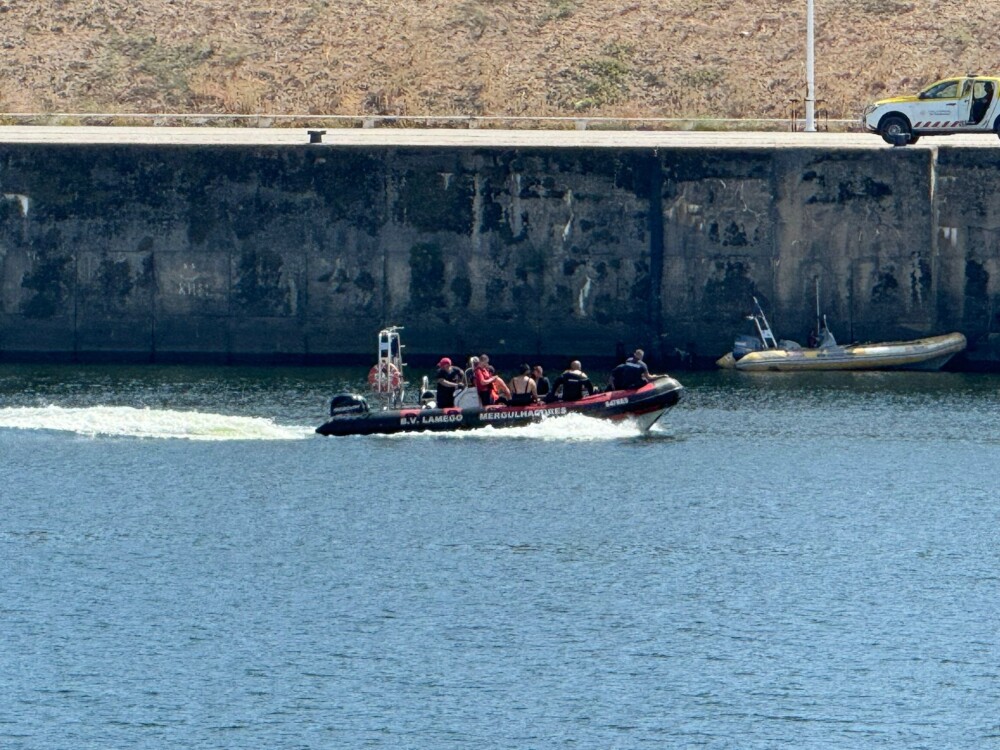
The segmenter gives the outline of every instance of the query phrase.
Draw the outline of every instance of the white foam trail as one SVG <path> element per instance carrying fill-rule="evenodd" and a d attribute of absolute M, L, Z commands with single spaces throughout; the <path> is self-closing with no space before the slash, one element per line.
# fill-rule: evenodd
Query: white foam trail
<path fill-rule="evenodd" d="M 553 441 L 606 441 L 636 438 L 643 434 L 635 422 L 628 420 L 614 422 L 576 414 L 568 414 L 561 416 L 547 418 L 541 421 L 522 426 L 497 428 L 490 426 L 478 429 L 447 432 L 398 433 L 379 437 L 389 439 L 439 439 L 443 438 L 460 439 L 529 439 Z"/>
<path fill-rule="evenodd" d="M 208 413 L 106 406 L 82 408 L 65 408 L 57 406 L 36 407 L 0 408 L 0 428 L 65 431 L 87 436 L 101 436 L 214 441 L 239 440 L 298 440 L 313 436 L 313 429 L 299 426 L 282 426 L 266 418 L 228 416 Z"/>

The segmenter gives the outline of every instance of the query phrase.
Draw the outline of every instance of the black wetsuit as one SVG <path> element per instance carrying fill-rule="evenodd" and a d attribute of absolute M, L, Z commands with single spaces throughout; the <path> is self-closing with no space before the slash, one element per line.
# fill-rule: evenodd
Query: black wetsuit
<path fill-rule="evenodd" d="M 558 377 L 553 385 L 553 392 L 557 392 L 562 386 L 562 395 L 560 400 L 565 401 L 576 401 L 583 398 L 583 391 L 586 390 L 589 395 L 594 393 L 596 389 L 585 373 L 580 371 L 566 370 Z"/>
<path fill-rule="evenodd" d="M 549 394 L 551 388 L 549 379 L 544 375 L 536 379 L 536 392 L 539 397 L 543 397 Z"/>
<path fill-rule="evenodd" d="M 448 368 L 442 368 L 438 370 L 435 376 L 435 383 L 437 383 L 436 398 L 436 404 L 438 408 L 450 408 L 454 406 L 454 397 L 456 389 L 442 385 L 436 381 L 442 379 L 454 383 L 461 383 L 463 380 L 463 373 L 461 369 L 455 366 Z"/>

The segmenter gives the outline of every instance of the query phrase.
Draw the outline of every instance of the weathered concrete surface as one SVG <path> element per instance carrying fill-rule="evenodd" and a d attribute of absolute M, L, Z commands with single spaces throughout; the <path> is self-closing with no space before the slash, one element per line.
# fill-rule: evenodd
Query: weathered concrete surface
<path fill-rule="evenodd" d="M 121 358 L 152 360 L 368 361 L 379 326 L 405 324 L 411 361 L 483 350 L 503 356 L 611 358 L 619 348 L 641 345 L 667 363 L 684 352 L 708 362 L 728 349 L 754 293 L 763 301 L 780 336 L 803 339 L 815 317 L 814 280 L 820 277 L 823 307 L 841 340 L 910 337 L 959 329 L 970 337 L 970 362 L 1000 362 L 997 318 L 1000 157 L 991 148 L 850 148 L 438 147 L 310 145 L 89 145 L 0 142 L 0 357 Z"/>
<path fill-rule="evenodd" d="M 664 296 L 683 302 L 665 309 L 663 322 L 677 326 L 680 335 L 666 334 L 685 349 L 706 356 L 727 350 L 734 330 L 750 331 L 741 319 L 753 294 L 761 300 L 778 335 L 804 341 L 815 320 L 815 291 L 818 278 L 822 305 L 831 325 L 844 341 L 913 337 L 939 330 L 933 286 L 935 255 L 930 205 L 931 151 L 901 150 L 872 153 L 814 150 L 734 154 L 678 155 L 675 165 L 666 157 L 669 190 L 664 203 L 668 255 L 676 247 L 676 265 L 664 276 Z"/>
<path fill-rule="evenodd" d="M 965 361 L 971 366 L 1000 368 L 1000 191 L 1000 152 L 993 148 L 971 151 L 960 149 L 941 149 L 937 157 L 935 171 L 934 221 L 932 243 L 938 257 L 934 294 L 938 324 L 942 327 L 962 331 L 970 338 L 970 349 Z"/>

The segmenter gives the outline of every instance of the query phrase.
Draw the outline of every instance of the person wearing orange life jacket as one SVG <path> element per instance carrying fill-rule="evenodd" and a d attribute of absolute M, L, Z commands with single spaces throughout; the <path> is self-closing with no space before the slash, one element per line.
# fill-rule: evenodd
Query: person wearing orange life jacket
<path fill-rule="evenodd" d="M 506 398 L 510 398 L 510 391 L 502 379 L 496 374 L 494 369 L 489 362 L 489 356 L 485 353 L 480 355 L 479 360 L 474 372 L 474 381 L 482 406 L 487 406 L 496 403 L 498 393 L 504 393 Z"/>
<path fill-rule="evenodd" d="M 494 400 L 493 391 L 493 385 L 497 376 L 491 373 L 489 363 L 489 359 L 488 355 L 484 353 L 478 357 L 478 361 L 474 367 L 474 383 L 482 406 L 487 406 L 493 404 Z"/>

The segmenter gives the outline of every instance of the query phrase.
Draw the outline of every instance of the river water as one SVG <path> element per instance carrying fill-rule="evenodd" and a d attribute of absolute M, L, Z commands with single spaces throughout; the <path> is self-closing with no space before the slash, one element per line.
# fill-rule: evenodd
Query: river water
<path fill-rule="evenodd" d="M 331 394 L 355 383 L 360 373 L 345 370 L 2 365 L 0 377 L 0 748 L 229 748 L 971 748 L 1000 747 L 1000 501 L 1000 377 L 962 374 L 808 374 L 679 373 L 686 397 L 645 437 L 630 427 L 571 417 L 522 428 L 469 433 L 336 439 L 314 436 Z"/>

